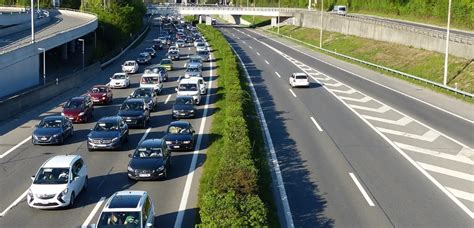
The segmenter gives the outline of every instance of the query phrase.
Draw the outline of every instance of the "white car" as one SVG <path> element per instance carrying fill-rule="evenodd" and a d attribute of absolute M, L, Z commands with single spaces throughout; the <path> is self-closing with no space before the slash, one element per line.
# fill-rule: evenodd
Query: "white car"
<path fill-rule="evenodd" d="M 137 62 L 133 60 L 129 60 L 131 61 L 125 61 L 123 65 L 122 66 L 122 71 L 126 73 L 130 73 L 133 74 L 138 72 L 139 68 L 139 66 Z"/>
<path fill-rule="evenodd" d="M 132 227 L 147 228 L 154 227 L 155 213 L 155 207 L 153 202 L 149 195 L 146 191 L 126 190 L 124 191 L 120 191 L 113 194 L 106 203 L 99 217 L 96 228 L 109 227 Z"/>
<path fill-rule="evenodd" d="M 196 79 L 200 85 L 200 91 L 201 95 L 203 95 L 207 94 L 207 88 L 208 90 L 207 84 L 202 77 L 194 77 L 194 79 Z"/>
<path fill-rule="evenodd" d="M 50 208 L 54 208 L 72 206 L 76 197 L 78 196 L 81 191 L 87 188 L 88 182 L 87 166 L 80 155 L 59 155 L 49 159 L 41 166 L 36 175 L 32 177 L 33 181 L 27 193 L 27 204 L 31 207 L 43 209 Z"/>
<path fill-rule="evenodd" d="M 173 51 L 177 51 L 179 54 L 179 48 L 176 46 L 170 46 L 168 50 L 168 52 Z"/>
<path fill-rule="evenodd" d="M 303 73 L 293 73 L 293 74 L 289 76 L 289 82 L 290 86 L 295 87 L 309 87 L 310 83 L 307 74 Z"/>
<path fill-rule="evenodd" d="M 198 44 L 199 43 L 203 43 L 204 41 L 200 38 L 198 39 L 196 39 L 193 44 L 196 48 Z"/>
<path fill-rule="evenodd" d="M 196 104 L 200 104 L 201 98 L 202 88 L 201 90 L 201 85 L 196 78 L 184 78 L 179 81 L 179 84 L 177 89 L 176 87 L 177 95 L 178 96 L 192 96 Z"/>
<path fill-rule="evenodd" d="M 203 42 L 201 42 L 196 45 L 196 50 L 197 52 L 202 51 L 206 51 L 208 50 L 207 45 Z"/>
<path fill-rule="evenodd" d="M 114 88 L 127 88 L 130 84 L 130 80 L 129 76 L 125 73 L 116 73 L 110 78 L 109 87 Z"/>

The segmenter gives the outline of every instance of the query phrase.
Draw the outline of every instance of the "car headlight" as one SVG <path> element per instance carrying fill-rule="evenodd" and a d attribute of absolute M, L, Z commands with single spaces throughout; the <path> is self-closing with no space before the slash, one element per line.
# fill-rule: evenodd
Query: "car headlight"
<path fill-rule="evenodd" d="M 194 110 L 190 110 L 191 113 L 194 113 L 196 111 Z"/>
<path fill-rule="evenodd" d="M 60 133 L 56 134 L 55 134 L 51 137 L 56 138 L 60 136 Z"/>
<path fill-rule="evenodd" d="M 192 142 L 190 141 L 183 141 L 184 144 L 190 144 Z"/>
<path fill-rule="evenodd" d="M 116 137 L 112 139 L 112 142 L 115 142 L 119 140 L 119 137 Z"/>
<path fill-rule="evenodd" d="M 30 198 L 33 198 L 34 197 L 33 193 L 31 189 L 28 189 L 28 193 L 27 193 Z"/>
<path fill-rule="evenodd" d="M 161 166 L 157 169 L 155 170 L 158 172 L 162 172 L 160 171 L 164 170 L 165 167 L 163 166 Z"/>
<path fill-rule="evenodd" d="M 84 112 L 81 112 L 77 115 L 79 116 L 83 116 L 84 114 Z"/>
<path fill-rule="evenodd" d="M 167 146 L 168 145 L 172 144 L 172 142 L 170 141 L 166 141 Z"/>
<path fill-rule="evenodd" d="M 134 169 L 130 166 L 128 166 L 127 169 L 128 171 L 133 172 L 134 172 Z"/>

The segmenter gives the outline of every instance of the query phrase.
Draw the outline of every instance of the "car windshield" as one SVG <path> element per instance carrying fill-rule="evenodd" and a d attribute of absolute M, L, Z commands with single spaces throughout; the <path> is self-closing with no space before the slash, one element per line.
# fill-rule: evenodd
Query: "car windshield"
<path fill-rule="evenodd" d="M 126 75 L 122 74 L 116 74 L 112 76 L 112 79 L 126 79 Z"/>
<path fill-rule="evenodd" d="M 64 106 L 64 107 L 69 109 L 82 108 L 84 107 L 83 102 L 82 100 L 71 100 L 67 102 Z"/>
<path fill-rule="evenodd" d="M 134 154 L 134 157 L 137 158 L 159 158 L 163 157 L 162 149 L 160 148 L 147 148 L 143 147 L 141 148 L 137 148 L 137 149 Z"/>
<path fill-rule="evenodd" d="M 186 72 L 197 72 L 200 70 L 198 68 L 194 67 L 190 67 L 186 69 Z"/>
<path fill-rule="evenodd" d="M 63 122 L 59 119 L 55 120 L 48 119 L 50 120 L 45 120 L 41 121 L 41 122 L 38 126 L 38 127 L 43 128 L 60 128 L 61 126 L 61 122 Z"/>
<path fill-rule="evenodd" d="M 125 62 L 124 66 L 134 66 L 135 65 L 134 62 Z"/>
<path fill-rule="evenodd" d="M 190 59 L 190 63 L 200 63 L 200 61 L 201 61 L 199 57 L 193 57 L 191 58 Z"/>
<path fill-rule="evenodd" d="M 91 89 L 91 93 L 106 93 L 107 91 L 108 90 L 104 87 L 94 87 Z"/>
<path fill-rule="evenodd" d="M 298 79 L 302 79 L 306 80 L 307 78 L 307 76 L 303 75 L 298 75 L 294 78 Z"/>
<path fill-rule="evenodd" d="M 140 83 L 143 84 L 158 84 L 159 82 L 159 77 L 143 77 L 142 76 L 141 81 Z"/>
<path fill-rule="evenodd" d="M 139 102 L 126 102 L 124 103 L 123 103 L 120 109 L 123 110 L 143 110 L 143 103 Z"/>
<path fill-rule="evenodd" d="M 180 84 L 179 87 L 179 91 L 197 91 L 197 85 L 195 84 L 188 84 L 182 83 L 184 84 Z"/>
<path fill-rule="evenodd" d="M 198 55 L 208 55 L 208 52 L 206 51 L 200 51 L 199 50 Z"/>
<path fill-rule="evenodd" d="M 203 43 L 198 43 L 197 46 L 200 47 L 205 46 L 205 44 Z"/>
<path fill-rule="evenodd" d="M 163 60 L 159 63 L 162 64 L 171 64 L 172 63 L 171 60 Z"/>
<path fill-rule="evenodd" d="M 41 168 L 35 178 L 33 182 L 35 184 L 64 184 L 68 183 L 69 177 L 69 168 Z"/>
<path fill-rule="evenodd" d="M 189 98 L 185 97 L 178 97 L 175 102 L 175 104 L 182 105 L 191 105 L 193 104 L 193 100 L 190 96 Z"/>
<path fill-rule="evenodd" d="M 145 58 L 148 56 L 146 53 L 140 53 L 140 57 Z"/>
<path fill-rule="evenodd" d="M 152 91 L 150 90 L 142 89 L 138 89 L 136 90 L 132 93 L 131 97 L 135 98 L 144 97 L 151 97 L 152 95 Z"/>
<path fill-rule="evenodd" d="M 140 220 L 140 216 L 139 212 L 102 212 L 97 228 L 98 227 L 110 228 L 115 227 L 137 228 L 141 227 Z"/>
<path fill-rule="evenodd" d="M 98 122 L 95 127 L 94 130 L 95 131 L 117 131 L 119 128 L 118 123 L 110 122 L 104 123 L 106 122 Z"/>
<path fill-rule="evenodd" d="M 186 128 L 183 128 L 179 126 L 171 126 L 169 127 L 167 132 L 170 134 L 190 134 L 190 129 Z"/>
<path fill-rule="evenodd" d="M 176 55 L 179 53 L 176 51 L 169 51 L 168 54 L 171 55 Z"/>

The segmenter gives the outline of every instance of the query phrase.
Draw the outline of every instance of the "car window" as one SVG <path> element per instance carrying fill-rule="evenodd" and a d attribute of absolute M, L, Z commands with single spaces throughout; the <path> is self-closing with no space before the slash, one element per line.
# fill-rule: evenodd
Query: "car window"
<path fill-rule="evenodd" d="M 126 79 L 126 75 L 122 74 L 116 74 L 112 76 L 112 79 Z"/>
<path fill-rule="evenodd" d="M 118 124 L 119 123 L 113 122 L 98 122 L 94 128 L 94 131 L 117 131 L 119 129 Z"/>
<path fill-rule="evenodd" d="M 298 75 L 297 74 L 296 79 L 307 79 L 307 76 L 303 75 Z"/>
<path fill-rule="evenodd" d="M 93 87 L 91 90 L 92 93 L 105 93 L 107 92 L 107 88 L 105 87 Z"/>
<path fill-rule="evenodd" d="M 123 103 L 120 109 L 121 110 L 143 110 L 144 108 L 144 104 L 140 102 L 127 102 Z"/>
<path fill-rule="evenodd" d="M 159 82 L 159 77 L 142 77 L 141 80 L 141 84 L 158 84 Z"/>
<path fill-rule="evenodd" d="M 79 108 L 84 108 L 84 104 L 83 100 L 71 100 L 67 102 L 64 106 L 66 108 L 72 109 Z"/>
<path fill-rule="evenodd" d="M 41 168 L 37 174 L 34 181 L 32 182 L 35 184 L 64 184 L 68 183 L 69 179 L 69 168 Z"/>
<path fill-rule="evenodd" d="M 159 158 L 163 157 L 163 153 L 161 148 L 145 147 L 140 147 L 142 148 L 137 148 L 136 153 L 135 151 L 134 157 L 139 158 Z"/>
<path fill-rule="evenodd" d="M 140 213 L 138 212 L 103 212 L 99 220 L 98 227 L 124 227 L 139 228 L 140 226 Z"/>
<path fill-rule="evenodd" d="M 190 98 L 184 97 L 178 97 L 175 102 L 176 104 L 181 105 L 191 105 L 193 104 L 193 100 L 190 96 Z"/>
<path fill-rule="evenodd" d="M 190 134 L 190 129 L 188 128 L 182 128 L 178 126 L 170 126 L 168 129 L 168 133 L 171 134 Z"/>
<path fill-rule="evenodd" d="M 145 225 L 146 225 L 151 208 L 151 203 L 149 198 L 147 195 L 142 211 L 142 224 Z"/>
<path fill-rule="evenodd" d="M 61 126 L 62 121 L 60 119 L 58 120 L 45 120 L 41 121 L 39 125 L 37 125 L 41 128 L 60 128 Z"/>
<path fill-rule="evenodd" d="M 184 84 L 180 84 L 179 87 L 179 91 L 197 91 L 197 85 L 195 84 L 190 84 L 182 83 Z"/>

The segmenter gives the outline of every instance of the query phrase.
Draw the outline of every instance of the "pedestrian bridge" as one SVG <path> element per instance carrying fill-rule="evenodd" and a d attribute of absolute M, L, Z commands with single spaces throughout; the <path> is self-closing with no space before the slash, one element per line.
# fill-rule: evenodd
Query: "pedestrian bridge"
<path fill-rule="evenodd" d="M 194 6 L 176 5 L 165 6 L 159 5 L 153 5 L 148 8 L 151 14 L 169 14 L 192 15 L 250 15 L 261 16 L 278 17 L 276 16 L 285 17 L 291 17 L 297 12 L 305 11 L 304 9 L 286 8 L 257 7 L 239 7 L 227 6 L 205 5 Z"/>

